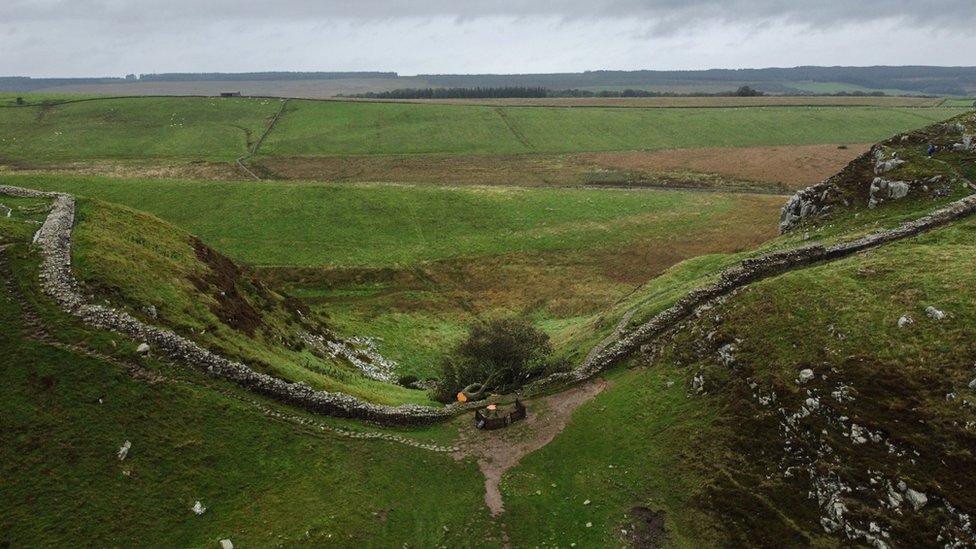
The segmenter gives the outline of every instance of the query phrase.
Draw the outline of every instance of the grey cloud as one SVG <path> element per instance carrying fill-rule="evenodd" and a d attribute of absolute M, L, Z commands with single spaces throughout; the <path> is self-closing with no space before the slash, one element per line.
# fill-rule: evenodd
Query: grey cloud
<path fill-rule="evenodd" d="M 201 19 L 294 20 L 313 18 L 341 18 L 375 20 L 415 17 L 449 16 L 462 20 L 485 17 L 621 18 L 645 19 L 659 28 L 705 22 L 735 22 L 765 20 L 781 20 L 818 27 L 888 18 L 900 18 L 912 23 L 924 25 L 968 26 L 976 24 L 976 0 L 942 0 L 936 3 L 917 0 L 837 0 L 802 1 L 788 0 L 579 0 L 550 1 L 500 0 L 463 1 L 453 0 L 279 0 L 275 1 L 191 0 L 129 0 L 8 0 L 4 15 L 9 20 L 107 20 L 123 25 L 131 22 L 164 23 L 168 21 Z"/>
<path fill-rule="evenodd" d="M 559 2 L 504 0 L 352 0 L 0 0 L 0 51 L 15 53 L 0 57 L 0 75 L 83 76 L 137 72 L 289 70 L 395 70 L 403 74 L 446 72 L 555 72 L 594 69 L 686 69 L 724 67 L 896 64 L 972 65 L 976 36 L 976 0 L 942 0 L 935 4 L 918 0 L 810 0 L 803 2 L 777 0 L 573 0 Z"/>

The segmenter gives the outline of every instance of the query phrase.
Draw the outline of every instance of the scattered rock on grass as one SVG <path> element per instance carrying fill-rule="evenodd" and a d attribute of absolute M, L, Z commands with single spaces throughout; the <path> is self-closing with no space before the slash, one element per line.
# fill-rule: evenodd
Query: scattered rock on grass
<path fill-rule="evenodd" d="M 202 505 L 200 501 L 196 501 L 193 507 L 192 506 L 192 511 L 198 516 L 203 514 L 206 512 L 207 508 Z"/>
<path fill-rule="evenodd" d="M 924 506 L 927 502 L 927 496 L 923 493 L 910 488 L 905 489 L 905 497 L 908 502 L 912 505 L 915 510 L 918 510 Z"/>
<path fill-rule="evenodd" d="M 914 323 L 914 321 L 911 317 L 907 315 L 902 315 L 899 319 L 897 324 L 899 328 L 904 328 Z"/>
<path fill-rule="evenodd" d="M 136 351 L 138 354 L 145 355 L 149 353 L 150 349 L 149 345 L 147 343 L 143 342 L 137 347 Z"/>
<path fill-rule="evenodd" d="M 221 549 L 234 549 L 234 545 L 230 539 L 220 539 L 219 544 Z"/>
<path fill-rule="evenodd" d="M 733 353 L 736 349 L 736 345 L 730 343 L 722 346 L 718 351 L 719 356 L 721 361 L 723 365 L 727 366 L 731 366 L 735 361 Z"/>
<path fill-rule="evenodd" d="M 932 306 L 928 306 L 925 310 L 927 316 L 935 320 L 943 320 L 947 314 L 945 312 L 938 309 Z"/>
<path fill-rule="evenodd" d="M 118 459 L 121 461 L 125 459 L 131 447 L 131 442 L 127 439 L 119 449 L 117 453 Z"/>
<path fill-rule="evenodd" d="M 799 372 L 798 378 L 799 384 L 803 384 L 813 379 L 814 377 L 814 373 L 812 369 L 804 369 Z"/>

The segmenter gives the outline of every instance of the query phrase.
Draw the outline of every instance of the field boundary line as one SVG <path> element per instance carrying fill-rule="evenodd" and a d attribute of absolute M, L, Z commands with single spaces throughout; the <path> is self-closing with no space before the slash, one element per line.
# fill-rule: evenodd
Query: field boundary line
<path fill-rule="evenodd" d="M 245 162 L 257 154 L 266 137 L 268 136 L 277 124 L 290 100 L 291 99 L 283 99 L 279 108 L 263 132 L 251 147 L 246 154 L 239 157 L 235 160 L 236 165 L 252 178 L 258 182 L 262 179 L 246 166 Z"/>
<path fill-rule="evenodd" d="M 528 149 L 534 150 L 535 146 L 531 144 L 521 130 L 517 129 L 513 123 L 509 118 L 503 107 L 498 106 L 493 109 L 505 125 L 511 134 L 524 146 Z"/>
<path fill-rule="evenodd" d="M 167 328 L 145 323 L 125 311 L 92 302 L 73 272 L 71 257 L 71 239 L 76 216 L 76 198 L 68 193 L 43 191 L 0 184 L 0 194 L 21 197 L 52 199 L 53 205 L 44 223 L 34 236 L 34 243 L 39 247 L 42 260 L 39 276 L 42 291 L 67 313 L 81 319 L 90 328 L 115 332 L 150 345 L 166 357 L 284 403 L 294 405 L 312 412 L 332 416 L 366 420 L 389 425 L 420 425 L 438 422 L 472 409 L 476 403 L 456 403 L 441 407 L 406 403 L 397 405 L 377 404 L 343 392 L 316 389 L 304 382 L 293 382 L 257 371 L 245 364 L 228 359 Z"/>

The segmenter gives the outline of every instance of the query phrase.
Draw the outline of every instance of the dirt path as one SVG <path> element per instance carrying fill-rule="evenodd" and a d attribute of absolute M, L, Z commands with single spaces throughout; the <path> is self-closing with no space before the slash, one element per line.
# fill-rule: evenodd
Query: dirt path
<path fill-rule="evenodd" d="M 505 512 L 499 484 L 505 472 L 518 464 L 523 457 L 547 445 L 567 426 L 574 411 L 608 387 L 609 383 L 601 378 L 596 378 L 565 391 L 526 402 L 528 414 L 526 419 L 507 428 L 491 431 L 480 431 L 469 425 L 462 428 L 457 444 L 459 450 L 452 455 L 457 459 L 475 457 L 480 469 L 485 477 L 485 502 L 494 517 Z"/>

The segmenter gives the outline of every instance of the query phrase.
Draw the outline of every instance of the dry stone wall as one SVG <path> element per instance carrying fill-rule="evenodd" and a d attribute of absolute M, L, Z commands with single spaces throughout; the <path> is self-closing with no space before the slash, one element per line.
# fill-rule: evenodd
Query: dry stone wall
<path fill-rule="evenodd" d="M 676 304 L 658 314 L 572 371 L 556 373 L 530 385 L 530 390 L 543 390 L 550 387 L 584 380 L 615 364 L 635 352 L 643 345 L 693 315 L 695 311 L 710 305 L 753 282 L 821 262 L 843 258 L 897 240 L 917 235 L 976 213 L 976 195 L 970 195 L 917 220 L 904 223 L 897 228 L 877 232 L 852 241 L 829 246 L 815 245 L 770 253 L 745 260 L 721 273 L 719 281 L 693 290 L 678 300 Z"/>
<path fill-rule="evenodd" d="M 226 359 L 169 330 L 146 324 L 126 313 L 112 308 L 91 303 L 83 293 L 71 270 L 71 236 L 75 215 L 75 198 L 70 195 L 0 185 L 0 194 L 20 197 L 49 198 L 53 200 L 53 206 L 46 220 L 34 237 L 34 243 L 40 247 L 42 255 L 41 280 L 42 289 L 67 312 L 80 318 L 93 327 L 117 332 L 148 344 L 150 348 L 168 358 L 203 370 L 214 376 L 226 379 L 257 392 L 312 411 L 340 417 L 358 418 L 388 424 L 422 424 L 434 422 L 456 414 L 464 410 L 462 406 L 439 408 L 417 405 L 386 406 L 369 403 L 350 395 L 316 390 L 302 382 L 291 383 L 272 376 L 256 372 L 244 364 Z"/>

